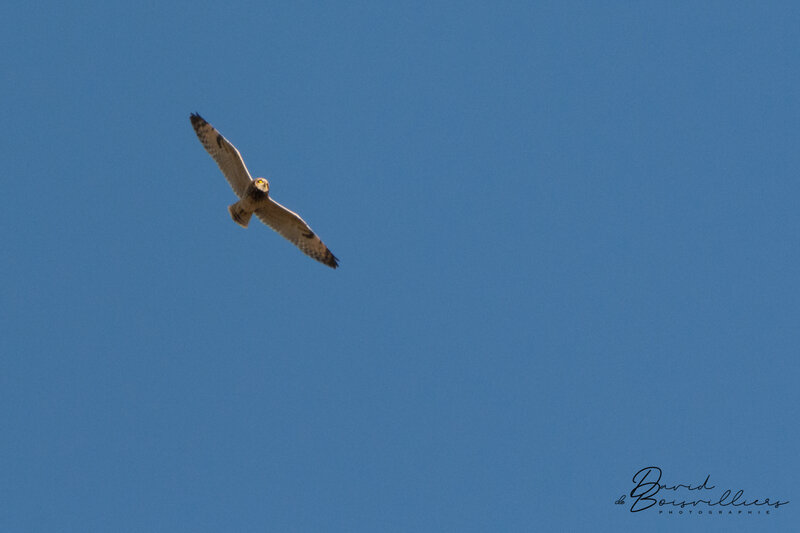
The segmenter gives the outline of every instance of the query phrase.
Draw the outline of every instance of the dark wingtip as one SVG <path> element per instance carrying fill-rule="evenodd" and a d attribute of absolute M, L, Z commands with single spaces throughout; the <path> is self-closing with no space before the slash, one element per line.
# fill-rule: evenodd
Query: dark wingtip
<path fill-rule="evenodd" d="M 330 267 L 334 269 L 338 268 L 339 264 L 339 261 L 337 257 L 332 254 L 328 249 L 327 253 L 323 263 Z"/>
<path fill-rule="evenodd" d="M 206 122 L 199 114 L 195 112 L 196 113 L 191 113 L 190 118 L 190 120 L 193 125 L 206 123 Z"/>

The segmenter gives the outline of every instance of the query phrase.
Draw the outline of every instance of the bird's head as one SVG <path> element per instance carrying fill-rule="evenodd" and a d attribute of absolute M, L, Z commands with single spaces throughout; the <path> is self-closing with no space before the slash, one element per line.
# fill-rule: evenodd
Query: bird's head
<path fill-rule="evenodd" d="M 255 179 L 255 187 L 259 190 L 265 193 L 269 193 L 269 182 L 264 178 L 259 177 Z"/>

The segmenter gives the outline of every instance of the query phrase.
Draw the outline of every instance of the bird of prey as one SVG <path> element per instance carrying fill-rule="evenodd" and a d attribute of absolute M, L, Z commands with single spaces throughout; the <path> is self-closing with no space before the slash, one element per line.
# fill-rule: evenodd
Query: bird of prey
<path fill-rule="evenodd" d="M 216 162 L 239 199 L 228 208 L 233 220 L 243 227 L 247 227 L 253 213 L 263 222 L 295 245 L 303 252 L 314 259 L 334 269 L 338 267 L 338 260 L 302 218 L 295 213 L 269 198 L 269 182 L 263 178 L 252 179 L 238 150 L 212 126 L 198 114 L 194 113 L 189 117 L 199 140 L 206 150 Z"/>

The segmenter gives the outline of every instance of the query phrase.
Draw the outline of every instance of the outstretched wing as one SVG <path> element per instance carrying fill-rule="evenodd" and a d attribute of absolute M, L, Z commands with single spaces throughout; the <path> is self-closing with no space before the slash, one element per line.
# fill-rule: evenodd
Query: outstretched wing
<path fill-rule="evenodd" d="M 338 260 L 301 217 L 295 213 L 274 201 L 270 198 L 268 204 L 255 211 L 256 216 L 263 222 L 299 248 L 302 252 L 334 269 L 338 267 Z"/>
<path fill-rule="evenodd" d="M 238 150 L 228 141 L 212 126 L 198 114 L 194 113 L 189 117 L 199 140 L 206 150 L 216 162 L 236 194 L 241 198 L 252 179 Z"/>

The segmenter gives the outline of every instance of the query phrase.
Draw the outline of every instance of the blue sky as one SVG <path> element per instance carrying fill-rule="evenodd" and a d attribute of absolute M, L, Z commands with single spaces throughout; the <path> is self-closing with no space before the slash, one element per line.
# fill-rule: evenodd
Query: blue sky
<path fill-rule="evenodd" d="M 800 9 L 795 2 L 559 3 L 475 2 L 108 3 L 11 2 L 0 22 L 4 183 L 0 227 L 4 257 L 0 265 L 0 529 L 7 531 L 721 531 L 798 530 L 798 358 L 800 311 L 800 180 Z M 188 114 L 197 111 L 237 146 L 254 176 L 266 176 L 274 199 L 301 214 L 342 261 L 336 272 L 311 260 L 262 224 L 240 229 L 227 214 L 234 195 L 192 131 Z M 613 503 L 634 489 L 633 475 L 646 466 L 659 466 L 666 485 L 710 483 L 716 488 L 658 494 L 691 500 L 743 489 L 746 500 L 790 501 L 767 515 L 663 515 Z"/>

